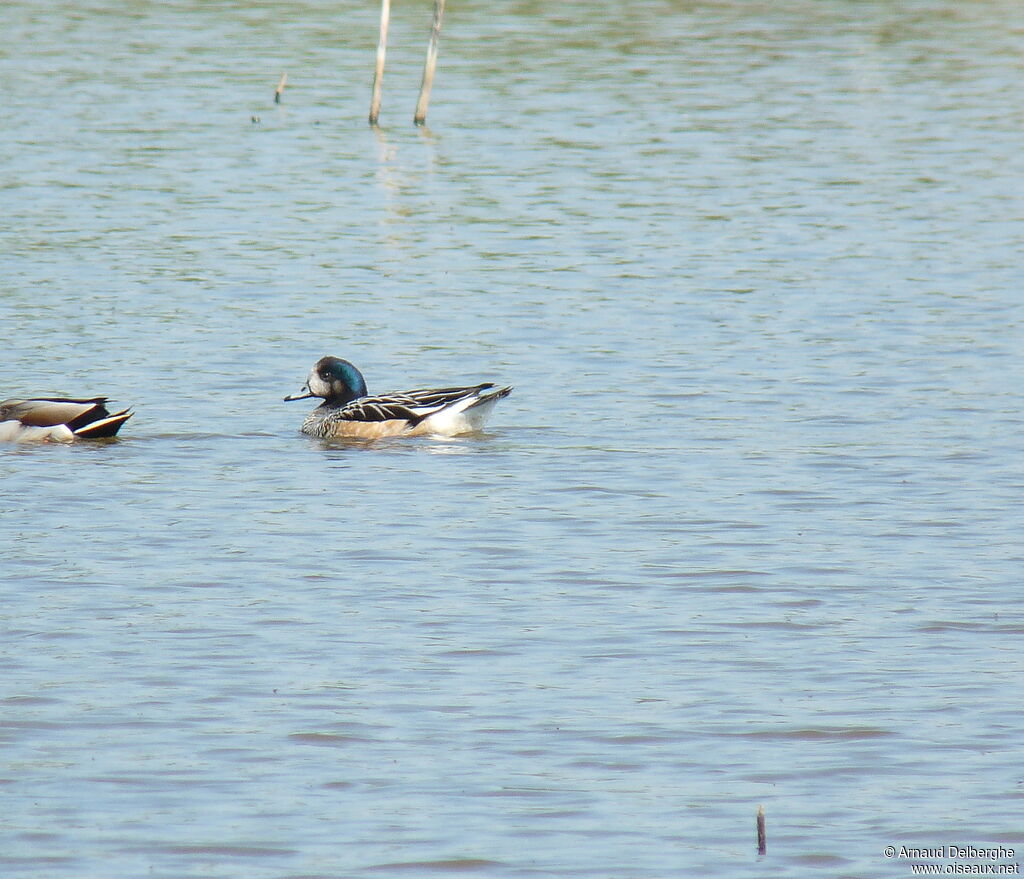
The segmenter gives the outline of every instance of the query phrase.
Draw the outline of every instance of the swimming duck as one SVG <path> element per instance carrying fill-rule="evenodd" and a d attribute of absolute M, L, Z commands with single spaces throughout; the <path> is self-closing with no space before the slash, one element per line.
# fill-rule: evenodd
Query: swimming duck
<path fill-rule="evenodd" d="M 303 388 L 297 393 L 283 398 L 288 401 L 314 397 L 323 398 L 324 402 L 307 416 L 301 432 L 314 437 L 342 437 L 373 438 L 393 436 L 437 435 L 450 436 L 479 431 L 496 401 L 510 395 L 511 387 L 489 390 L 495 387 L 493 383 L 484 383 L 477 386 L 424 389 L 370 396 L 363 376 L 351 362 L 332 356 L 325 356 L 314 365 Z"/>
<path fill-rule="evenodd" d="M 12 399 L 0 402 L 0 440 L 20 442 L 49 441 L 69 442 L 77 438 L 105 438 L 115 436 L 123 424 L 133 413 L 126 409 L 112 414 L 106 407 L 107 397 L 96 397 L 87 399 L 48 398 Z"/>

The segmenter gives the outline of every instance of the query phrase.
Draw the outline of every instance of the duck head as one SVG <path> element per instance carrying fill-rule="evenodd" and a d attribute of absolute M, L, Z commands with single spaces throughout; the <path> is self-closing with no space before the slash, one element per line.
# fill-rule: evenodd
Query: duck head
<path fill-rule="evenodd" d="M 364 378 L 357 368 L 346 360 L 331 356 L 325 356 L 316 363 L 310 372 L 305 385 L 298 393 L 287 396 L 283 400 L 288 401 L 317 397 L 322 398 L 328 403 L 334 405 L 343 405 L 351 401 L 367 395 L 367 390 Z"/>

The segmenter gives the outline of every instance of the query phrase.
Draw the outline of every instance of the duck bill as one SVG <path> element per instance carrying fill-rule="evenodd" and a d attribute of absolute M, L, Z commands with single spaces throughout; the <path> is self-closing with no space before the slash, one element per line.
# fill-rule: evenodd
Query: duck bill
<path fill-rule="evenodd" d="M 315 395 L 310 392 L 308 386 L 303 386 L 298 393 L 289 395 L 284 398 L 284 401 L 294 401 L 314 397 Z"/>

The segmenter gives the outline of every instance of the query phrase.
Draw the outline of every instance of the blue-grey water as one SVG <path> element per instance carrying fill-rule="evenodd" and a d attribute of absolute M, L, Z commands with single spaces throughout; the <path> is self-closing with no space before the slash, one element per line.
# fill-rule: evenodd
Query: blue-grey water
<path fill-rule="evenodd" d="M 137 411 L 116 442 L 0 448 L 0 874 L 18 879 L 429 877 L 909 877 L 913 858 L 886 857 L 885 847 L 1003 846 L 999 866 L 1024 861 L 1022 325 L 1024 321 L 1024 29 L 1017 0 L 558 3 L 469 1 L 448 6 L 427 129 L 411 126 L 431 12 L 430 2 L 395 5 L 380 131 L 366 126 L 378 16 L 375 4 L 7 0 L 0 39 L 0 396 L 106 394 Z M 280 402 L 328 352 L 356 362 L 374 391 L 488 380 L 516 385 L 480 437 L 344 445 L 309 440 L 297 431 L 309 404 Z M 755 810 L 767 812 L 768 854 L 755 853 Z"/>

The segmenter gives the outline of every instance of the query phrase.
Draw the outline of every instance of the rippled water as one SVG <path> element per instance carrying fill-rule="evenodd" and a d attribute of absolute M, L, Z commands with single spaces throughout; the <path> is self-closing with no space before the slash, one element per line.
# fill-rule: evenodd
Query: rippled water
<path fill-rule="evenodd" d="M 138 410 L 116 443 L 0 448 L 3 491 L 0 668 L 0 873 L 13 877 L 661 876 L 910 876 L 909 860 L 884 858 L 885 846 L 1002 845 L 1024 853 L 1021 696 L 1022 272 L 1024 213 L 1019 5 L 1007 2 L 607 4 L 467 3 L 448 8 L 428 130 L 411 126 L 430 5 L 396 5 L 380 131 L 366 127 L 377 9 L 324 3 L 14 2 L 3 9 L 0 227 L 1 395 L 106 393 Z M 516 385 L 482 437 L 350 445 L 314 442 L 297 433 L 307 403 L 281 403 L 326 352 L 353 359 L 375 391 L 488 379 Z M 755 855 L 754 813 L 765 804 L 769 853 Z M 290 82 L 279 107 L 272 90 L 285 69 Z"/>

